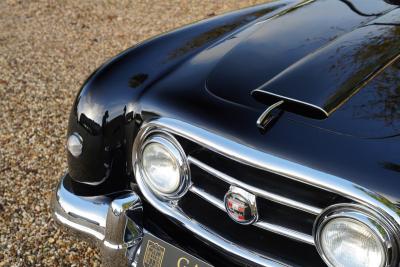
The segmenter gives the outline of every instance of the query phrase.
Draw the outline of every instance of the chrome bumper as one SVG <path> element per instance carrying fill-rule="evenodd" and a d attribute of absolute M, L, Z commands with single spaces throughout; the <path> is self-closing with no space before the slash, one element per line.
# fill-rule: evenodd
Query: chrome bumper
<path fill-rule="evenodd" d="M 96 244 L 100 249 L 102 256 L 103 266 L 136 266 L 136 262 L 140 248 L 144 230 L 142 226 L 142 216 L 143 210 L 140 198 L 135 192 L 126 192 L 113 197 L 109 196 L 81 197 L 74 194 L 67 190 L 64 185 L 65 176 L 60 182 L 57 189 L 53 195 L 51 203 L 53 216 L 56 222 L 74 233 L 74 235 Z"/>

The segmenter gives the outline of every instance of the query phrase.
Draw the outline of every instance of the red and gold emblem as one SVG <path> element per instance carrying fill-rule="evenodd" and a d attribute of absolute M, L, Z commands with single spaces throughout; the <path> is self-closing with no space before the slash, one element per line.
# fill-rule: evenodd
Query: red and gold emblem
<path fill-rule="evenodd" d="M 225 194 L 225 207 L 228 214 L 232 219 L 238 223 L 243 224 L 250 224 L 256 221 L 258 217 L 257 209 L 256 204 L 256 196 L 240 188 L 235 186 L 231 186 L 229 191 Z"/>

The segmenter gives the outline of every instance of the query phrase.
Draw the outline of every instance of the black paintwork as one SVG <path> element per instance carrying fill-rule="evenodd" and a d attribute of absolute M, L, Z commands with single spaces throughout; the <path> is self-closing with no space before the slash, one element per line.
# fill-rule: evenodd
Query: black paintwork
<path fill-rule="evenodd" d="M 280 100 L 285 99 L 282 109 L 312 117 L 322 119 L 327 117 L 344 104 L 359 90 L 363 88 L 367 83 L 378 75 L 391 63 L 399 58 L 400 39 L 398 35 L 400 27 L 390 25 L 376 25 L 373 20 L 370 25 L 364 26 L 336 39 L 317 51 L 303 58 L 280 73 L 252 92 L 254 96 L 266 104 L 271 104 Z"/>
<path fill-rule="evenodd" d="M 117 161 L 115 156 L 121 154 L 128 155 L 135 132 L 134 117 L 141 114 L 141 105 L 139 99 L 150 91 L 153 85 L 169 75 L 191 57 L 240 28 L 260 18 L 276 15 L 285 8 L 295 4 L 295 1 L 283 1 L 272 4 L 253 7 L 214 18 L 170 32 L 145 42 L 124 52 L 103 65 L 86 81 L 78 95 L 71 114 L 69 129 L 69 134 L 75 131 L 80 133 L 85 141 L 83 153 L 78 160 L 68 154 L 69 168 L 70 174 L 78 181 L 91 183 L 100 181 L 111 175 L 112 170 L 119 173 L 113 176 L 124 177 L 118 172 L 128 170 L 125 159 Z"/>
<path fill-rule="evenodd" d="M 221 58 L 209 76 L 207 82 L 207 88 L 216 95 L 232 101 L 254 107 L 254 101 L 248 97 L 251 91 L 257 88 L 273 93 L 326 108 L 330 110 L 332 104 L 326 103 L 328 97 L 339 89 L 338 82 L 323 81 L 328 78 L 337 79 L 338 74 L 346 73 L 350 77 L 354 77 L 353 73 L 356 69 L 356 62 L 348 66 L 339 61 L 342 57 L 350 60 L 361 50 L 368 41 L 369 36 L 358 36 L 368 34 L 369 30 L 363 28 L 355 30 L 375 17 L 358 15 L 346 3 L 335 1 L 318 1 L 307 6 L 292 10 L 288 20 L 288 15 L 279 17 L 263 24 L 253 27 L 253 31 L 247 37 L 243 32 L 238 35 L 238 44 Z M 308 111 L 307 106 L 302 105 L 296 109 L 300 112 Z M 285 101 L 289 108 L 296 108 L 295 102 Z M 275 103 L 277 98 L 272 98 L 267 104 Z M 305 84 L 306 80 L 315 84 Z M 330 73 L 337 70 L 342 73 Z M 349 47 L 348 42 L 355 43 Z M 302 77 L 306 74 L 313 77 Z M 337 48 L 341 50 L 337 54 Z M 334 54 L 337 58 L 331 58 Z M 316 84 L 319 80 L 322 84 Z M 314 115 L 318 117 L 318 112 Z M 335 63 L 338 67 L 334 68 Z M 324 88 L 319 87 L 323 84 Z"/>
<path fill-rule="evenodd" d="M 154 38 L 124 52 L 103 65 L 87 80 L 78 95 L 71 113 L 68 133 L 77 132 L 84 138 L 84 153 L 77 159 L 69 155 L 69 174 L 76 182 L 72 185 L 79 194 L 93 194 L 127 187 L 127 180 L 133 178 L 131 167 L 131 147 L 138 128 L 143 120 L 159 117 L 170 117 L 190 123 L 258 149 L 346 179 L 381 194 L 391 200 L 400 203 L 399 181 L 400 161 L 398 154 L 400 146 L 400 60 L 394 60 L 400 53 L 400 10 L 393 1 L 369 0 L 322 0 L 301 2 L 288 0 L 253 7 L 203 21 Z M 287 103 L 279 118 L 263 133 L 256 127 L 256 120 L 274 98 L 251 96 L 251 92 L 257 88 L 316 105 L 327 112 L 328 116 L 322 116 L 301 104 Z M 106 183 L 101 186 L 83 185 L 77 182 L 98 182 L 106 178 Z"/>
<path fill-rule="evenodd" d="M 371 62 L 387 62 L 396 54 L 400 32 L 396 24 L 398 10 L 392 10 L 397 7 L 380 1 L 370 1 L 380 7 L 377 11 L 380 17 L 354 12 L 354 8 L 360 6 L 357 0 L 351 7 L 347 1 L 321 0 L 297 6 L 292 0 L 254 7 L 215 18 L 157 37 L 126 51 L 104 65 L 89 78 L 78 95 L 70 120 L 70 132 L 78 131 L 85 140 L 84 152 L 80 159 L 69 158 L 71 176 L 80 181 L 97 182 L 114 172 L 120 177 L 129 176 L 129 152 L 136 128 L 136 121 L 157 116 L 165 116 L 181 119 L 240 141 L 254 147 L 344 177 L 394 199 L 399 199 L 396 189 L 398 172 L 393 167 L 400 163 L 396 157 L 399 128 L 398 99 L 400 63 L 396 61 L 371 81 L 326 119 L 321 121 L 286 112 L 268 132 L 262 136 L 254 123 L 266 106 L 250 97 L 250 92 L 279 74 L 296 85 L 312 84 L 308 97 L 318 99 L 323 94 L 316 89 L 322 87 L 337 92 L 338 88 L 332 85 L 344 84 L 352 90 L 370 74 Z M 363 40 L 355 39 L 355 49 L 348 49 L 345 45 L 341 55 L 347 55 L 340 60 L 328 56 L 334 54 L 330 48 L 346 39 L 361 35 Z M 322 79 L 317 79 L 315 73 L 301 73 L 316 65 L 321 67 Z M 296 98 L 307 98 L 299 91 L 290 91 L 290 85 L 282 89 Z M 305 81 L 291 78 L 292 71 L 308 76 Z M 339 69 L 342 80 L 330 76 L 330 69 Z M 351 80 L 363 67 L 369 70 Z M 323 59 L 336 66 L 323 66 Z M 325 90 L 321 99 L 328 99 Z M 385 38 L 379 39 L 380 33 Z"/>

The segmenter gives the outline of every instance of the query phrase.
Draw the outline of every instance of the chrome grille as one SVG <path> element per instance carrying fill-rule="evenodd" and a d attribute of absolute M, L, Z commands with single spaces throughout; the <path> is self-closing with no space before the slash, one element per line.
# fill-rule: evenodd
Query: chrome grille
<path fill-rule="evenodd" d="M 234 185 L 242 188 L 254 194 L 258 197 L 264 198 L 297 209 L 310 213 L 317 216 L 322 210 L 319 208 L 308 205 L 262 190 L 242 182 L 215 169 L 190 156 L 188 158 L 190 163 L 195 165 L 211 174 L 215 177 L 224 181 L 230 185 Z M 314 241 L 312 236 L 301 232 L 264 221 L 259 220 L 253 224 L 262 229 L 269 231 L 309 244 L 313 245 Z M 225 206 L 223 200 L 219 199 L 205 191 L 196 187 L 194 184 L 188 189 L 221 210 L 225 211 Z"/>
<path fill-rule="evenodd" d="M 185 207 L 185 203 L 195 202 L 200 205 L 207 204 L 220 214 L 225 214 L 225 209 L 222 197 L 211 190 L 200 186 L 194 181 L 186 195 L 177 201 L 166 201 L 158 198 L 148 189 L 140 176 L 135 160 L 135 153 L 143 140 L 153 133 L 167 132 L 177 137 L 182 145 L 186 142 L 190 142 L 212 154 L 224 157 L 234 166 L 239 163 L 254 169 L 261 170 L 266 175 L 273 174 L 284 180 L 291 181 L 300 185 L 338 196 L 334 201 L 339 202 L 354 202 L 384 213 L 389 218 L 398 224 L 400 220 L 397 209 L 387 201 L 382 201 L 382 197 L 368 190 L 339 177 L 332 175 L 256 150 L 189 124 L 172 119 L 161 118 L 147 123 L 140 130 L 133 149 L 133 164 L 138 185 L 144 196 L 158 211 L 175 220 L 180 221 L 180 225 L 217 248 L 255 264 L 263 266 L 280 266 L 295 265 L 291 259 L 286 259 L 277 253 L 281 250 L 270 243 L 272 250 L 268 252 L 259 251 L 241 243 L 236 238 L 236 243 L 223 233 L 224 229 L 209 224 L 204 218 L 206 214 L 196 214 L 190 211 L 196 210 L 192 207 Z M 326 207 L 335 203 L 325 202 L 329 204 L 322 206 L 314 205 L 311 200 L 303 201 L 298 196 L 293 197 L 287 192 L 280 193 L 274 190 L 258 186 L 241 177 L 240 173 L 233 175 L 199 158 L 190 148 L 189 150 L 185 150 L 191 167 L 199 168 L 219 182 L 229 185 L 234 185 L 252 193 L 260 200 L 267 201 L 279 205 L 280 209 L 291 209 L 307 214 L 315 219 Z M 278 237 L 292 249 L 304 248 L 314 253 L 314 240 L 310 232 L 300 231 L 294 227 L 287 227 L 284 220 L 280 222 L 264 220 L 261 215 L 260 220 L 253 224 L 240 229 L 251 229 L 255 228 L 262 232 L 274 234 L 273 240 L 278 241 Z M 322 266 L 322 262 L 310 264 L 304 261 L 299 265 Z M 311 257 L 319 257 L 315 252 Z M 299 255 L 308 258 L 311 255 Z M 227 216 L 223 222 L 229 221 Z M 289 253 L 284 251 L 283 256 Z"/>

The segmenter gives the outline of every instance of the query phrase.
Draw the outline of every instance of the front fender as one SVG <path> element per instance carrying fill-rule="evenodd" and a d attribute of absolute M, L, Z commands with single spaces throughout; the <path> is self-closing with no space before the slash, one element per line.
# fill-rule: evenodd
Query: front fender
<path fill-rule="evenodd" d="M 300 2 L 287 0 L 255 6 L 219 16 L 196 23 L 153 38 L 127 50 L 110 60 L 93 73 L 84 84 L 79 92 L 72 109 L 70 117 L 68 135 L 77 132 L 83 139 L 83 153 L 77 158 L 68 153 L 69 174 L 75 181 L 94 185 L 98 185 L 111 176 L 120 178 L 130 174 L 129 153 L 136 131 L 137 125 L 135 121 L 140 121 L 140 96 L 154 84 L 170 73 L 189 58 L 209 46 L 227 37 L 234 32 L 261 19 L 274 15 Z"/>

